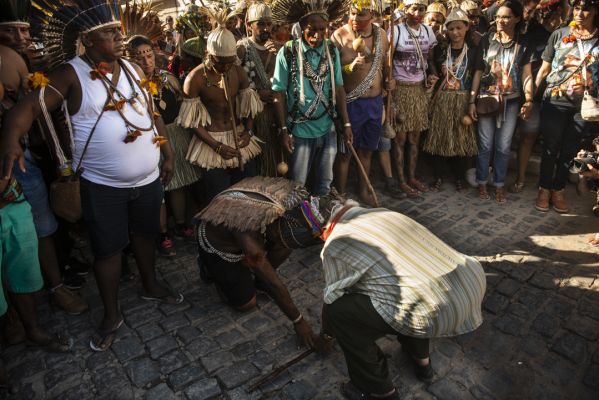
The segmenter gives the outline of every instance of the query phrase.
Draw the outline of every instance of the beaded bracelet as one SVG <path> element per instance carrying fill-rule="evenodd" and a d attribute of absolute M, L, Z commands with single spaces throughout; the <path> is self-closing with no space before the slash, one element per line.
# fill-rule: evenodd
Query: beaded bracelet
<path fill-rule="evenodd" d="M 217 154 L 221 154 L 220 153 L 222 149 L 222 145 L 223 147 L 222 143 L 218 142 L 220 143 L 216 146 L 215 151 Z"/>

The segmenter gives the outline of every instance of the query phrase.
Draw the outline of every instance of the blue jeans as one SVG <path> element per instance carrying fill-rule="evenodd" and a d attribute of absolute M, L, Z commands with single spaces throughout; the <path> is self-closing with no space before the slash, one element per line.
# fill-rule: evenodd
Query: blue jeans
<path fill-rule="evenodd" d="M 505 108 L 503 113 L 497 116 L 479 117 L 477 130 L 478 148 L 476 175 L 477 184 L 486 184 L 488 179 L 489 164 L 491 155 L 494 147 L 493 172 L 493 179 L 496 187 L 504 187 L 510 155 L 510 147 L 518 119 L 520 104 L 519 99 L 511 99 L 505 101 Z"/>
<path fill-rule="evenodd" d="M 312 173 L 315 179 L 311 193 L 317 196 L 327 195 L 329 193 L 331 184 L 333 179 L 333 165 L 337 150 L 337 138 L 336 133 L 332 127 L 329 132 L 318 138 L 304 138 L 293 136 L 294 150 L 290 158 L 290 178 L 295 181 L 305 186 L 309 176 Z"/>

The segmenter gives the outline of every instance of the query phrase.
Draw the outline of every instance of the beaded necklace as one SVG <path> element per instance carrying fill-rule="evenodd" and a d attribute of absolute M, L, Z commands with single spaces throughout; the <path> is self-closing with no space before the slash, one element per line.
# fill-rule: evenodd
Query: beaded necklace
<path fill-rule="evenodd" d="M 468 60 L 467 51 L 468 53 L 468 47 L 466 43 L 464 43 L 460 54 L 455 61 L 453 61 L 451 49 L 450 45 L 447 52 L 447 56 L 445 64 L 447 71 L 446 79 L 449 84 L 449 75 L 461 82 L 467 70 Z M 462 64 L 464 66 L 462 69 Z"/>

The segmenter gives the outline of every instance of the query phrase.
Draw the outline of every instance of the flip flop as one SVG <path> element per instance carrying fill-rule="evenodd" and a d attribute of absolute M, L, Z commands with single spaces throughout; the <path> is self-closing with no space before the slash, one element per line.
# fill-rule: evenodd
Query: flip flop
<path fill-rule="evenodd" d="M 91 349 L 96 352 L 103 352 L 109 349 L 116 338 L 116 333 L 125 321 L 122 318 L 121 320 L 112 330 L 105 332 L 100 331 L 102 330 L 97 329 L 89 343 Z"/>
<path fill-rule="evenodd" d="M 169 294 L 159 297 L 144 295 L 139 295 L 142 300 L 158 302 L 165 304 L 174 305 L 180 304 L 184 301 L 184 297 L 181 293 L 178 293 L 174 294 Z"/>
<path fill-rule="evenodd" d="M 412 187 L 416 188 L 419 192 L 424 193 L 429 192 L 430 190 L 428 186 L 417 180 L 413 180 L 408 182 L 408 184 Z"/>

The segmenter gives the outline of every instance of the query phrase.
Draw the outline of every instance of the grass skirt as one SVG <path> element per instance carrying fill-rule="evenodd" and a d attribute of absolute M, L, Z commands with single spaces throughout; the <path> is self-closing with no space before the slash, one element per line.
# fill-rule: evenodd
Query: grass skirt
<path fill-rule="evenodd" d="M 175 122 L 166 126 L 167 132 L 167 138 L 174 154 L 175 164 L 173 177 L 169 183 L 165 188 L 165 191 L 171 191 L 194 183 L 201 178 L 201 169 L 189 163 L 185 157 L 189 147 L 193 134 L 192 132 L 179 126 Z"/>
<path fill-rule="evenodd" d="M 420 132 L 427 129 L 429 124 L 428 117 L 428 96 L 423 85 L 418 84 L 410 85 L 402 84 L 398 82 L 396 88 L 393 93 L 393 101 L 396 111 L 396 129 L 401 132 Z"/>
<path fill-rule="evenodd" d="M 207 170 L 214 169 L 239 168 L 238 158 L 234 158 L 226 160 L 220 155 L 215 152 L 211 147 L 194 135 L 189 146 L 186 158 L 190 163 L 201 167 Z M 242 165 L 254 158 L 261 153 L 260 140 L 256 136 L 252 136 L 249 145 L 240 149 L 242 158 Z M 235 140 L 233 130 L 219 132 L 208 132 L 215 140 L 235 149 Z M 237 126 L 237 133 L 242 132 L 244 128 L 243 126 Z"/>
<path fill-rule="evenodd" d="M 431 105 L 432 109 L 431 119 L 428 133 L 424 141 L 423 148 L 428 153 L 445 157 L 462 156 L 473 156 L 477 154 L 477 147 L 476 136 L 473 124 L 467 126 L 461 123 L 463 116 L 467 114 L 468 106 L 468 93 L 465 91 L 441 91 L 433 101 Z"/>
<path fill-rule="evenodd" d="M 275 123 L 274 107 L 266 108 L 256 116 L 254 120 L 254 133 L 264 142 L 262 146 L 263 150 L 261 154 L 257 157 L 258 169 L 258 174 L 262 176 L 268 176 L 273 177 L 277 176 L 276 167 L 278 162 L 280 162 L 281 152 L 281 147 L 279 143 L 278 132 Z"/>

